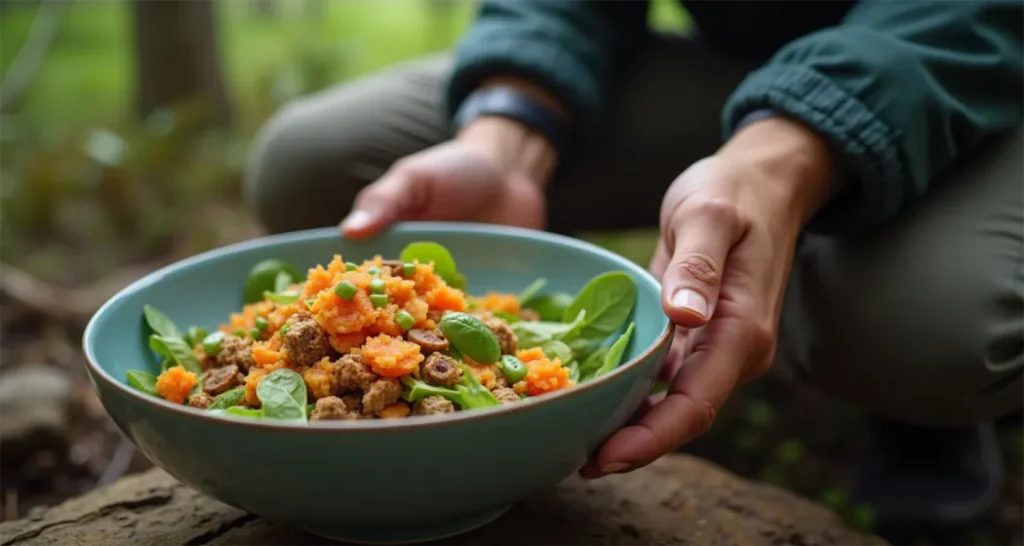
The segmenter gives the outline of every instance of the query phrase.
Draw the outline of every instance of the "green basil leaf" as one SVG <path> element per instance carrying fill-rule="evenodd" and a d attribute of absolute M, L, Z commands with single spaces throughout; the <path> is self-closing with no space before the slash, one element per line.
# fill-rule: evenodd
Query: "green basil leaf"
<path fill-rule="evenodd" d="M 188 371 L 198 375 L 202 375 L 202 368 L 199 361 L 193 352 L 192 348 L 187 345 L 184 340 L 180 338 L 161 336 L 155 334 L 150 337 L 150 347 L 157 353 L 170 359 L 177 364 L 181 365 Z"/>
<path fill-rule="evenodd" d="M 498 360 L 501 355 L 501 349 L 496 337 L 489 327 L 476 317 L 465 313 L 447 313 L 442 318 L 439 327 L 452 346 L 461 353 L 478 363 L 489 364 Z"/>
<path fill-rule="evenodd" d="M 452 287 L 460 289 L 465 288 L 465 277 L 459 274 L 453 257 L 445 247 L 435 242 L 420 241 L 411 243 L 404 248 L 400 254 L 399 259 L 407 263 L 418 261 L 424 264 L 433 262 L 434 273 L 442 277 Z"/>
<path fill-rule="evenodd" d="M 307 390 L 306 385 L 301 375 L 291 369 L 283 368 L 271 372 L 258 383 L 256 390 L 256 394 L 261 403 L 264 416 L 275 419 L 306 421 Z"/>
<path fill-rule="evenodd" d="M 129 370 L 126 375 L 128 385 L 140 391 L 153 396 L 159 396 L 156 387 L 157 377 L 148 372 L 137 370 Z"/>
<path fill-rule="evenodd" d="M 224 392 L 217 396 L 208 408 L 209 410 L 226 409 L 239 405 L 245 395 L 245 387 L 237 387 Z"/>
<path fill-rule="evenodd" d="M 529 285 L 518 295 L 518 299 L 521 305 L 528 303 L 531 300 L 547 285 L 547 280 L 544 278 L 538 278 Z"/>
<path fill-rule="evenodd" d="M 632 337 L 633 332 L 635 328 L 635 323 L 631 323 L 627 329 L 610 347 L 604 357 L 604 361 L 601 367 L 594 373 L 593 378 L 599 377 L 614 370 L 620 364 L 626 348 Z"/>
<path fill-rule="evenodd" d="M 629 275 L 620 271 L 611 271 L 597 276 L 587 283 L 570 305 L 565 310 L 562 320 L 568 322 L 575 318 L 581 309 L 586 311 L 586 322 L 580 336 L 586 338 L 605 338 L 617 331 L 629 319 L 637 300 L 637 286 Z"/>
<path fill-rule="evenodd" d="M 161 336 L 182 338 L 183 335 L 181 331 L 169 317 L 157 309 L 147 304 L 143 309 L 145 320 L 153 332 Z"/>
<path fill-rule="evenodd" d="M 244 303 L 254 303 L 262 300 L 264 292 L 274 291 L 280 274 L 286 274 L 292 282 L 298 282 L 301 278 L 299 272 L 291 265 L 281 260 L 275 259 L 268 259 L 255 264 L 247 277 L 243 291 Z"/>

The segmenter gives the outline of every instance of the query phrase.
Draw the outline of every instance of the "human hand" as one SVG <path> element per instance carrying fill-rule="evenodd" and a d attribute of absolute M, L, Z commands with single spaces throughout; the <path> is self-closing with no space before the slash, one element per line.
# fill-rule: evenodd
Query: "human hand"
<path fill-rule="evenodd" d="M 476 119 L 461 130 L 454 140 L 433 147 L 398 161 L 378 180 L 360 192 L 349 215 L 339 224 L 343 236 L 357 239 L 371 236 L 395 222 L 412 220 L 473 221 L 542 229 L 545 223 L 545 207 L 544 190 L 557 162 L 555 149 L 545 137 L 516 121 L 503 117 L 489 116 Z M 481 85 L 513 85 L 560 114 L 565 113 L 553 97 L 530 83 L 512 78 L 492 78 Z"/>
<path fill-rule="evenodd" d="M 802 227 L 826 201 L 833 172 L 828 146 L 804 126 L 779 117 L 755 122 L 740 131 L 717 153 L 694 164 L 672 183 L 663 201 L 660 224 L 661 236 L 650 270 L 662 281 L 662 306 L 677 330 L 664 372 L 671 384 L 667 392 L 648 400 L 629 425 L 612 435 L 580 473 L 589 478 L 640 468 L 708 431 L 720 407 L 736 387 L 767 372 L 773 360 L 779 314 L 797 238 Z"/>

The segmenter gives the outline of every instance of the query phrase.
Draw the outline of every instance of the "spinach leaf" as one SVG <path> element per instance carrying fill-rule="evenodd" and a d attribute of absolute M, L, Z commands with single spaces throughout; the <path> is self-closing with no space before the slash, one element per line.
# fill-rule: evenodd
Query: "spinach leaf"
<path fill-rule="evenodd" d="M 635 323 L 631 323 L 627 329 L 610 347 L 605 355 L 602 365 L 594 374 L 591 378 L 596 378 L 612 371 L 621 363 L 622 357 L 635 329 Z"/>
<path fill-rule="evenodd" d="M 237 387 L 224 392 L 217 396 L 208 408 L 209 410 L 226 409 L 239 405 L 245 395 L 245 387 Z"/>
<path fill-rule="evenodd" d="M 306 421 L 307 392 L 305 383 L 301 375 L 291 369 L 283 368 L 271 372 L 258 383 L 256 393 L 262 405 L 262 412 L 265 417 L 276 419 Z"/>
<path fill-rule="evenodd" d="M 500 317 L 501 319 L 510 324 L 512 324 L 520 321 L 519 317 L 507 312 L 501 311 L 493 311 L 492 313 L 496 316 Z"/>
<path fill-rule="evenodd" d="M 171 319 L 161 311 L 147 304 L 143 309 L 145 319 L 150 328 L 158 335 L 170 337 L 182 338 L 183 334 Z"/>
<path fill-rule="evenodd" d="M 263 410 L 248 408 L 241 406 L 233 406 L 225 409 L 217 409 L 209 410 L 212 414 L 232 416 L 259 419 L 265 416 Z"/>
<path fill-rule="evenodd" d="M 306 416 L 307 420 L 311 418 L 312 414 L 315 409 L 316 405 L 315 403 L 311 403 L 306 405 Z"/>
<path fill-rule="evenodd" d="M 188 371 L 198 375 L 202 375 L 202 369 L 200 364 L 191 347 L 181 338 L 162 336 L 153 334 L 150 338 L 150 346 L 155 352 L 172 360 L 177 364 L 181 365 Z"/>
<path fill-rule="evenodd" d="M 172 358 L 164 358 L 161 363 L 160 369 L 161 373 L 165 372 L 175 364 Z"/>
<path fill-rule="evenodd" d="M 578 338 L 567 342 L 570 348 L 577 359 L 584 360 L 601 347 L 604 342 L 602 339 L 590 339 Z"/>
<path fill-rule="evenodd" d="M 280 275 L 284 274 L 293 282 L 298 282 L 301 278 L 299 272 L 291 265 L 281 260 L 275 259 L 269 259 L 256 263 L 250 271 L 245 283 L 243 293 L 244 303 L 253 303 L 262 300 L 264 292 L 275 291 Z"/>
<path fill-rule="evenodd" d="M 569 379 L 575 383 L 579 384 L 580 378 L 580 370 L 578 361 L 574 360 L 569 363 L 567 367 L 569 371 Z"/>
<path fill-rule="evenodd" d="M 541 321 L 521 321 L 510 325 L 517 337 L 521 348 L 530 348 L 540 346 L 547 341 L 556 340 L 568 343 L 577 337 L 585 325 L 586 312 L 582 309 L 575 319 L 570 323 Z"/>
<path fill-rule="evenodd" d="M 159 396 L 156 387 L 157 377 L 148 372 L 137 370 L 129 370 L 126 375 L 128 385 L 140 391 L 153 396 Z"/>
<path fill-rule="evenodd" d="M 422 241 L 411 243 L 404 248 L 400 254 L 399 260 L 407 263 L 417 261 L 424 264 L 433 262 L 434 273 L 442 277 L 450 286 L 461 289 L 465 286 L 465 277 L 459 274 L 454 259 L 448 250 L 438 243 Z"/>
<path fill-rule="evenodd" d="M 568 322 L 582 310 L 586 310 L 586 322 L 580 337 L 586 338 L 605 338 L 619 329 L 628 319 L 636 303 L 637 297 L 637 286 L 629 275 L 620 271 L 611 271 L 597 276 L 587 283 L 570 305 L 565 310 L 562 321 Z"/>
<path fill-rule="evenodd" d="M 529 285 L 518 295 L 518 299 L 521 305 L 526 303 L 533 299 L 547 284 L 547 280 L 544 278 L 538 278 Z"/>
<path fill-rule="evenodd" d="M 560 292 L 537 296 L 528 301 L 522 302 L 522 307 L 526 309 L 531 309 L 537 312 L 543 321 L 557 322 L 562 320 L 564 314 L 566 309 L 573 301 L 574 297 L 569 294 Z"/>
<path fill-rule="evenodd" d="M 550 359 L 558 358 L 560 361 L 562 366 L 567 366 L 573 359 L 573 355 L 571 350 L 568 345 L 561 341 L 557 340 L 551 340 L 539 345 L 544 354 Z"/>
<path fill-rule="evenodd" d="M 579 366 L 580 375 L 582 380 L 589 380 L 603 365 L 606 355 L 611 347 L 601 347 L 594 351 L 581 362 Z"/>

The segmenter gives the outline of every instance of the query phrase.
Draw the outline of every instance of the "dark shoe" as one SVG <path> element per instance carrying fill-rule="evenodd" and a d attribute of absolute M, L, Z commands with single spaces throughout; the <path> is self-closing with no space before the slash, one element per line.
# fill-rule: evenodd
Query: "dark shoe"
<path fill-rule="evenodd" d="M 930 428 L 876 420 L 871 423 L 870 445 L 853 494 L 854 500 L 872 507 L 877 529 L 911 529 L 915 530 L 956 527 L 969 523 L 984 514 L 998 499 L 1005 475 L 997 437 L 991 423 L 961 428 Z"/>

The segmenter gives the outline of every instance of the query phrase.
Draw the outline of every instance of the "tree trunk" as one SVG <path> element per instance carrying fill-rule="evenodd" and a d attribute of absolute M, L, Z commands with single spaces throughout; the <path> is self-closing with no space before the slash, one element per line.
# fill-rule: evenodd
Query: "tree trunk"
<path fill-rule="evenodd" d="M 132 4 L 136 44 L 135 55 L 137 73 L 136 110 L 143 118 L 161 107 L 173 107 L 188 123 L 225 125 L 231 120 L 231 110 L 222 76 L 216 28 L 215 7 L 212 0 L 134 0 Z"/>

